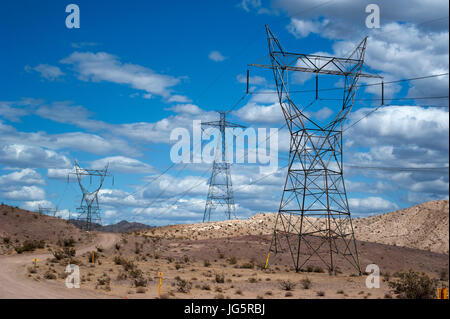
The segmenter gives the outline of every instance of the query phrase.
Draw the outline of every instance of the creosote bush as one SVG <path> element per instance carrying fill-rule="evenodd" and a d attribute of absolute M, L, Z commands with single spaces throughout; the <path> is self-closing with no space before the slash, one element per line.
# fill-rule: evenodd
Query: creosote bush
<path fill-rule="evenodd" d="M 174 278 L 176 279 L 177 291 L 183 293 L 189 293 L 190 290 L 192 286 L 191 282 L 187 280 L 185 280 L 179 277 Z"/>
<path fill-rule="evenodd" d="M 215 276 L 215 282 L 218 283 L 224 283 L 225 281 L 225 275 L 223 273 L 221 274 L 216 273 Z"/>
<path fill-rule="evenodd" d="M 305 289 L 309 289 L 311 287 L 311 283 L 312 284 L 310 279 L 306 277 L 307 278 L 303 278 L 300 282 L 304 290 Z"/>
<path fill-rule="evenodd" d="M 16 252 L 20 254 L 27 251 L 33 251 L 37 248 L 44 248 L 45 246 L 45 241 L 43 240 L 25 240 L 22 245 L 23 246 L 15 247 Z"/>
<path fill-rule="evenodd" d="M 435 297 L 437 285 L 437 279 L 433 279 L 424 273 L 416 272 L 412 270 L 401 272 L 397 273 L 399 278 L 395 280 L 388 283 L 393 293 L 397 294 L 399 298 L 406 299 L 431 299 Z"/>
<path fill-rule="evenodd" d="M 296 285 L 295 283 L 289 280 L 284 280 L 280 282 L 280 285 L 283 290 L 290 291 L 294 289 Z"/>

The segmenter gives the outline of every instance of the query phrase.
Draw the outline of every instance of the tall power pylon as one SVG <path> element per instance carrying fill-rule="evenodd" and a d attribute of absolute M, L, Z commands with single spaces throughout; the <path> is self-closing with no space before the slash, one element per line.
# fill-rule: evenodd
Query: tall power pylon
<path fill-rule="evenodd" d="M 89 231 L 92 229 L 92 223 L 101 223 L 100 210 L 98 200 L 98 194 L 100 190 L 103 185 L 106 176 L 111 176 L 108 172 L 108 163 L 104 169 L 99 170 L 89 169 L 85 169 L 80 167 L 77 161 L 75 161 L 75 172 L 69 174 L 76 175 L 80 188 L 82 192 L 82 197 L 80 205 L 77 209 L 78 215 L 77 220 L 81 222 L 80 225 L 82 229 Z M 92 177 L 98 177 L 98 186 L 91 190 L 84 186 L 82 182 L 83 178 L 88 176 L 92 185 Z"/>
<path fill-rule="evenodd" d="M 226 112 L 219 111 L 220 121 L 215 121 L 202 123 L 202 127 L 216 127 L 219 129 L 221 138 L 221 148 L 220 157 L 216 155 L 213 164 L 213 168 L 209 183 L 209 189 L 206 202 L 203 220 L 203 222 L 210 221 L 211 210 L 215 210 L 218 206 L 224 207 L 228 219 L 231 219 L 232 212 L 234 217 L 236 217 L 235 210 L 235 205 L 230 170 L 230 164 L 226 159 L 226 154 L 225 131 L 226 127 L 237 128 L 246 128 L 244 126 L 226 121 Z"/>
<path fill-rule="evenodd" d="M 270 252 L 276 253 L 288 249 L 297 272 L 309 262 L 320 262 L 325 264 L 331 274 L 335 274 L 337 257 L 346 259 L 361 275 L 361 269 L 347 196 L 343 177 L 342 126 L 354 104 L 358 79 L 362 77 L 381 77 L 362 73 L 367 38 L 363 39 L 349 57 L 343 58 L 286 52 L 281 46 L 278 40 L 266 24 L 266 31 L 271 64 L 250 64 L 249 66 L 272 69 L 279 101 L 290 135 L 289 165 L 267 260 L 269 262 Z M 307 72 L 316 74 L 316 100 L 317 98 L 318 74 L 344 76 L 344 83 L 342 104 L 336 117 L 329 123 L 319 124 L 302 111 L 299 104 L 294 102 L 290 94 L 289 72 Z"/>

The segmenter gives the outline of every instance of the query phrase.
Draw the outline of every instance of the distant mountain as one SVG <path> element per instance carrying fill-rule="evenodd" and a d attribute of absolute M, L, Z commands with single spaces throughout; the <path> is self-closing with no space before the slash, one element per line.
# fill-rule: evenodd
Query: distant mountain
<path fill-rule="evenodd" d="M 151 226 L 136 222 L 129 222 L 125 220 L 123 220 L 115 224 L 103 226 L 102 225 L 100 231 L 108 232 L 123 233 L 127 233 L 136 231 L 145 230 L 153 227 Z"/>
<path fill-rule="evenodd" d="M 152 228 L 152 226 L 140 223 L 134 222 L 130 222 L 123 220 L 115 224 L 107 225 L 103 226 L 96 223 L 92 223 L 92 230 L 95 231 L 109 232 L 120 233 L 128 233 L 137 231 L 146 230 Z M 85 224 L 81 221 L 77 220 L 69 220 L 72 224 L 81 229 Z"/>

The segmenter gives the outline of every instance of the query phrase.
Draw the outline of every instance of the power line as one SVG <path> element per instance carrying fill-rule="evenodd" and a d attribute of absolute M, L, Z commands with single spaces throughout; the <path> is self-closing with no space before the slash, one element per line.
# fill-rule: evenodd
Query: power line
<path fill-rule="evenodd" d="M 439 74 L 433 74 L 431 75 L 418 77 L 402 79 L 384 82 L 381 82 L 366 84 L 357 85 L 358 88 L 363 87 L 371 87 L 369 86 L 392 84 L 396 83 L 412 81 L 425 79 L 432 78 L 449 75 L 449 73 L 443 73 Z M 263 91 L 259 92 L 249 92 L 248 94 L 256 95 L 263 94 L 275 94 L 278 92 L 276 91 Z M 316 92 L 316 90 L 314 89 L 310 89 L 306 90 L 295 90 L 289 92 L 291 93 L 309 93 Z M 340 91 L 345 88 L 341 87 L 334 87 L 332 88 L 328 88 L 318 89 L 318 91 L 334 91 L 338 90 Z"/>
<path fill-rule="evenodd" d="M 444 166 L 444 167 L 395 167 L 387 167 L 371 166 L 351 165 L 345 165 L 344 163 L 344 167 L 347 167 L 357 169 L 374 170 L 395 171 L 444 171 L 444 170 L 448 171 L 449 167 Z"/>
<path fill-rule="evenodd" d="M 354 99 L 357 101 L 370 101 L 391 100 L 414 100 L 443 99 L 447 99 L 450 97 L 448 96 L 432 96 L 428 97 L 417 97 L 393 98 L 389 98 L 391 99 L 385 98 L 364 98 Z M 319 98 L 319 100 L 330 101 L 342 101 L 342 97 L 341 99 L 335 98 Z"/>

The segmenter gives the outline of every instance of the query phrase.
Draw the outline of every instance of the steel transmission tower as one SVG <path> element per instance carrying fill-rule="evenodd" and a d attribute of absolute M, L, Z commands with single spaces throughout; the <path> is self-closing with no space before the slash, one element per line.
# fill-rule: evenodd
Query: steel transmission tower
<path fill-rule="evenodd" d="M 228 127 L 235 128 L 245 128 L 245 126 L 228 122 L 226 120 L 226 112 L 217 112 L 221 115 L 219 121 L 208 122 L 202 123 L 202 127 L 215 127 L 219 129 L 221 138 L 221 150 L 220 154 L 216 153 L 215 159 L 213 163 L 213 168 L 209 183 L 209 189 L 206 202 L 203 220 L 203 222 L 210 221 L 211 210 L 215 210 L 218 206 L 224 207 L 228 219 L 231 219 L 232 212 L 234 217 L 236 217 L 235 210 L 235 204 L 234 200 L 230 170 L 230 163 L 226 161 L 225 129 Z"/>
<path fill-rule="evenodd" d="M 54 217 L 56 217 L 56 215 L 58 212 L 58 208 L 44 207 L 40 205 L 38 205 L 38 213 L 42 215 L 43 214 L 50 215 Z"/>
<path fill-rule="evenodd" d="M 276 253 L 288 249 L 297 272 L 309 262 L 317 262 L 325 264 L 331 274 L 335 274 L 337 256 L 343 256 L 361 275 L 361 270 L 343 176 L 342 127 L 354 103 L 358 79 L 362 77 L 380 77 L 361 73 L 363 65 L 367 38 L 363 39 L 349 57 L 343 58 L 285 52 L 277 39 L 266 24 L 266 31 L 271 64 L 250 64 L 249 66 L 272 69 L 277 90 L 278 99 L 290 133 L 289 165 L 267 260 L 269 262 L 270 252 Z M 316 100 L 317 98 L 317 75 L 322 74 L 344 76 L 344 83 L 342 105 L 336 117 L 329 123 L 320 125 L 307 116 L 290 96 L 290 86 L 288 76 L 290 72 L 308 72 L 316 74 Z"/>
<path fill-rule="evenodd" d="M 82 197 L 80 207 L 77 208 L 78 215 L 77 220 L 81 222 L 81 228 L 88 231 L 92 230 L 92 223 L 101 223 L 100 210 L 98 200 L 98 194 L 100 190 L 103 185 L 106 176 L 111 176 L 108 172 L 108 163 L 104 169 L 99 170 L 89 169 L 85 169 L 80 167 L 77 161 L 75 161 L 75 172 L 69 174 L 76 175 L 80 188 L 82 192 Z M 82 184 L 82 179 L 87 176 L 90 178 L 90 182 L 92 185 L 92 177 L 98 177 L 98 187 L 97 187 L 90 191 Z"/>

